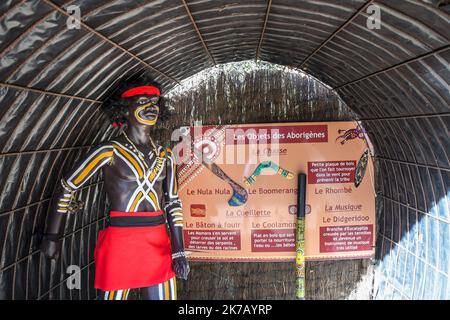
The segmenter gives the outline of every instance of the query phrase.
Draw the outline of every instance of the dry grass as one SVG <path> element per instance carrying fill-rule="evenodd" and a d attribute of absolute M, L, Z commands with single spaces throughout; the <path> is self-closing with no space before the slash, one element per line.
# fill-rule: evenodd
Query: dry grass
<path fill-rule="evenodd" d="M 354 119 L 354 115 L 345 105 L 341 104 L 337 96 L 326 87 L 309 77 L 302 77 L 295 74 L 266 69 L 243 72 L 222 72 L 219 76 L 204 82 L 197 88 L 171 98 L 169 105 L 176 111 L 171 121 L 162 125 L 154 132 L 159 141 L 169 141 L 172 130 L 182 125 L 190 125 L 195 120 L 202 120 L 204 124 L 217 124 L 273 122 L 318 121 L 349 120 Z M 219 263 L 191 262 L 191 271 L 188 281 L 178 280 L 178 290 L 179 298 L 188 299 L 294 299 L 294 263 Z M 307 262 L 307 299 L 344 299 L 349 296 L 369 265 L 369 261 L 351 260 L 352 261 Z"/>

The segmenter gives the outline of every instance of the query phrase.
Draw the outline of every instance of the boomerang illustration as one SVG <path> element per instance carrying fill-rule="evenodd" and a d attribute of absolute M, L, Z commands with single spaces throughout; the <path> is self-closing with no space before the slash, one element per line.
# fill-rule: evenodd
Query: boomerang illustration
<path fill-rule="evenodd" d="M 288 171 L 283 169 L 278 165 L 275 163 L 271 161 L 265 161 L 260 163 L 254 171 L 252 175 L 247 178 L 246 178 L 244 182 L 246 186 L 249 186 L 255 183 L 256 179 L 256 177 L 260 175 L 264 169 L 271 169 L 278 174 L 279 174 L 287 179 L 293 179 L 294 175 L 294 174 Z"/>

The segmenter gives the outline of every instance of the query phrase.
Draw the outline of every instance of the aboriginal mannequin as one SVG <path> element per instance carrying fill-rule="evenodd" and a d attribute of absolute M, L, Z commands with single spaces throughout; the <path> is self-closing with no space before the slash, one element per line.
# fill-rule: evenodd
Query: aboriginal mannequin
<path fill-rule="evenodd" d="M 159 85 L 141 77 L 133 77 L 119 85 L 118 89 L 104 104 L 102 108 L 110 116 L 114 126 L 126 125 L 122 135 L 95 148 L 68 174 L 64 176 L 57 191 L 47 222 L 41 249 L 48 258 L 56 259 L 59 255 L 66 217 L 74 208 L 76 191 L 86 183 L 100 168 L 103 173 L 105 189 L 110 203 L 109 226 L 100 231 L 94 254 L 96 268 L 95 275 L 95 288 L 102 290 L 101 297 L 108 300 L 126 300 L 130 290 L 140 290 L 140 297 L 147 300 L 176 299 L 176 277 L 187 279 L 189 268 L 184 249 L 182 232 L 183 222 L 182 204 L 178 196 L 175 159 L 171 150 L 155 144 L 150 136 L 152 128 L 166 111 L 161 104 Z M 168 224 L 171 237 L 167 234 L 166 221 Z"/>

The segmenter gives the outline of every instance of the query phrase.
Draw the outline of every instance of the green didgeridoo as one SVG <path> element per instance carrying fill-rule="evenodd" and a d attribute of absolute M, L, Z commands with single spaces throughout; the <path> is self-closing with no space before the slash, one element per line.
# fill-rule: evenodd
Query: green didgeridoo
<path fill-rule="evenodd" d="M 305 247 L 305 219 L 306 197 L 306 174 L 302 173 L 298 173 L 298 188 L 297 211 L 296 240 L 296 298 L 301 300 L 305 300 L 305 257 L 304 253 Z"/>

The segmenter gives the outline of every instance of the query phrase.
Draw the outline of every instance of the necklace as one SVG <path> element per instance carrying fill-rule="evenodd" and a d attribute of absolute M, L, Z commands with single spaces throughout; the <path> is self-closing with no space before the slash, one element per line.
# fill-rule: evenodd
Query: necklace
<path fill-rule="evenodd" d="M 127 140 L 133 147 L 138 153 L 139 156 L 141 160 L 143 160 L 145 164 L 144 156 L 144 155 L 136 146 L 132 141 L 127 135 L 125 132 L 123 132 L 125 137 Z M 156 156 L 156 147 L 151 137 L 149 137 L 150 142 L 152 145 L 153 150 Z"/>

